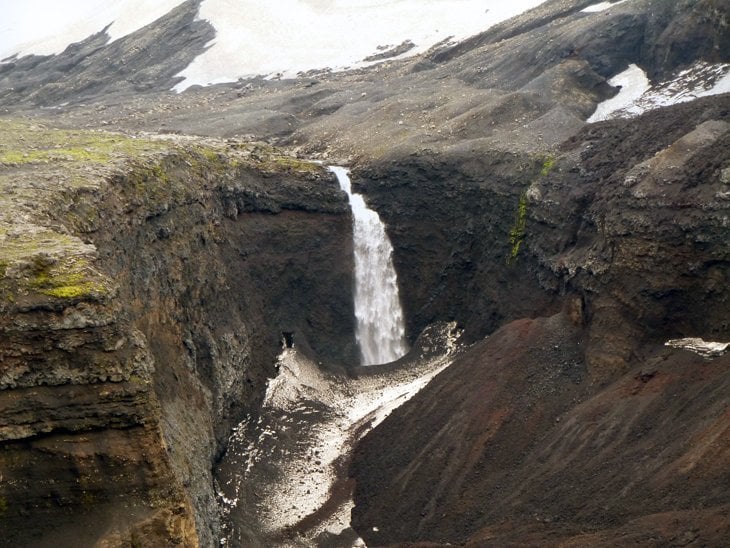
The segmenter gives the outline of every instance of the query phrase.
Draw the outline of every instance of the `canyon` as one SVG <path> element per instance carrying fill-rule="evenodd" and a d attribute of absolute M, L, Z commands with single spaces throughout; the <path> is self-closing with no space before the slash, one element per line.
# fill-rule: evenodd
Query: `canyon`
<path fill-rule="evenodd" d="M 347 72 L 315 71 L 292 79 L 254 78 L 174 93 L 180 74 L 216 34 L 210 23 L 196 17 L 201 1 L 187 0 L 159 20 L 111 43 L 103 30 L 57 55 L 16 57 L 0 65 L 0 537 L 13 546 L 477 546 L 725 546 L 730 538 L 730 357 L 722 343 L 701 354 L 689 337 L 717 343 L 730 342 L 730 93 L 702 96 L 726 76 L 730 52 L 727 5 L 716 0 L 628 0 L 592 10 L 590 0 L 551 0 L 466 40 Z M 347 197 L 327 164 L 348 165 L 353 188 L 381 218 L 390 238 L 409 353 L 393 363 L 362 367 L 355 330 L 353 219 Z M 588 124 L 596 107 L 619 92 L 608 81 L 634 63 L 653 87 L 665 93 L 683 73 L 681 94 L 695 96 Z"/>

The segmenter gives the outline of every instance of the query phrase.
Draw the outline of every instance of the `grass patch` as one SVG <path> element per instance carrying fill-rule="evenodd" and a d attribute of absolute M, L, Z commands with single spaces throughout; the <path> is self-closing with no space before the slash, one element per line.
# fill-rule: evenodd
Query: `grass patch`
<path fill-rule="evenodd" d="M 55 163 L 106 164 L 118 157 L 136 155 L 169 147 L 164 141 L 135 138 L 115 133 L 93 130 L 72 130 L 48 128 L 40 124 L 34 124 L 4 119 L 0 119 L 0 133 L 2 137 L 0 144 L 0 163 L 13 165 Z"/>
<path fill-rule="evenodd" d="M 29 283 L 30 287 L 42 294 L 60 299 L 69 299 L 76 300 L 90 298 L 97 298 L 108 292 L 108 288 L 103 284 L 95 274 L 88 261 L 85 257 L 65 257 L 57 263 L 49 265 L 39 261 L 36 264 L 35 270 Z"/>
<path fill-rule="evenodd" d="M 544 159 L 541 170 L 540 175 L 541 177 L 545 177 L 551 172 L 555 165 L 556 160 L 551 154 Z"/>
<path fill-rule="evenodd" d="M 520 196 L 519 200 L 514 224 L 509 232 L 510 253 L 507 259 L 507 263 L 511 265 L 517 260 L 520 248 L 524 240 L 526 231 L 527 203 L 527 199 L 526 192 L 522 192 Z"/>

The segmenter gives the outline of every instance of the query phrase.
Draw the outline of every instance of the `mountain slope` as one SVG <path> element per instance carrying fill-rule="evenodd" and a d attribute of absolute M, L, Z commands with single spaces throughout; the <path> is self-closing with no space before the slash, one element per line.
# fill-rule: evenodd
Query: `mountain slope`
<path fill-rule="evenodd" d="M 197 11 L 202 0 L 188 0 L 158 20 L 130 34 L 110 43 L 106 29 L 66 48 L 61 54 L 48 56 L 31 55 L 13 59 L 0 65 L 0 104 L 23 103 L 40 106 L 52 106 L 71 101 L 76 102 L 111 96 L 123 97 L 144 92 L 169 90 L 182 79 L 177 74 L 205 49 L 206 44 L 214 37 L 214 29 L 205 21 L 196 19 Z"/>
<path fill-rule="evenodd" d="M 315 363 L 346 376 L 356 351 L 352 325 L 350 220 L 345 198 L 325 170 L 301 157 L 351 165 L 353 184 L 387 223 L 411 342 L 434 322 L 456 322 L 470 348 L 418 395 L 369 434 L 357 451 L 347 479 L 344 453 L 327 457 L 337 464 L 339 492 L 316 494 L 348 507 L 350 486 L 355 485 L 354 530 L 321 532 L 306 528 L 333 509 L 319 507 L 282 533 L 292 544 L 316 538 L 333 544 L 360 536 L 373 545 L 422 543 L 486 546 L 615 543 L 728 545 L 727 354 L 706 359 L 663 344 L 671 338 L 698 337 L 720 342 L 730 341 L 730 249 L 727 238 L 730 197 L 730 94 L 712 96 L 597 123 L 586 122 L 600 104 L 621 92 L 611 79 L 633 65 L 656 90 L 699 95 L 726 79 L 730 66 L 728 4 L 719 0 L 626 0 L 592 12 L 593 0 L 551 0 L 457 45 L 443 43 L 423 54 L 344 72 L 316 71 L 296 79 L 258 78 L 173 92 L 181 71 L 209 47 L 215 29 L 196 17 L 201 1 L 190 0 L 148 26 L 113 42 L 102 32 L 54 57 L 21 57 L 0 65 L 0 113 L 0 173 L 0 332 L 3 480 L 0 484 L 0 525 L 10 542 L 57 544 L 75 534 L 87 542 L 131 543 L 213 545 L 226 527 L 239 527 L 252 543 L 267 536 L 265 511 L 249 512 L 258 499 L 255 481 L 236 475 L 252 448 L 261 450 L 259 481 L 265 485 L 271 471 L 255 431 L 268 432 L 265 395 L 283 337 Z M 231 497 L 232 484 L 219 491 L 213 482 L 232 478 L 244 508 L 221 526 L 216 495 Z M 283 434 L 274 444 L 284 456 L 296 439 Z M 271 142 L 289 148 L 285 155 L 272 150 Z"/>
<path fill-rule="evenodd" d="M 726 221 L 730 205 L 727 152 L 730 148 L 730 95 L 652 111 L 633 121 L 617 120 L 588 127 L 563 145 L 553 164 L 510 201 L 495 198 L 472 211 L 467 204 L 476 200 L 456 158 L 448 181 L 458 180 L 464 194 L 460 228 L 417 212 L 441 213 L 442 198 L 431 191 L 442 183 L 421 181 L 414 193 L 408 188 L 421 172 L 417 165 L 401 165 L 397 185 L 367 184 L 393 228 L 394 244 L 406 289 L 415 285 L 414 279 L 431 280 L 430 292 L 408 289 L 403 294 L 411 319 L 452 314 L 469 332 L 481 323 L 485 331 L 471 333 L 476 345 L 365 438 L 350 469 L 356 484 L 353 524 L 368 544 L 385 545 L 407 542 L 466 543 L 473 546 L 552 545 L 564 542 L 610 542 L 622 538 L 665 545 L 689 534 L 693 542 L 720 546 L 730 538 L 728 448 L 729 356 L 705 358 L 661 345 L 671 339 L 696 336 L 712 341 L 730 341 L 728 321 L 730 257 Z M 479 246 L 478 217 L 487 217 L 493 232 L 487 246 Z M 503 327 L 479 342 L 479 337 L 492 331 L 496 314 Z M 432 225 L 452 227 L 438 240 Z M 395 165 L 382 170 L 393 182 Z M 534 319 L 519 319 L 527 307 Z M 444 157 L 437 172 L 445 172 Z"/>
<path fill-rule="evenodd" d="M 475 347 L 364 439 L 353 468 L 357 482 L 353 524 L 369 545 L 383 546 L 399 543 L 428 541 L 438 545 L 497 546 L 614 545 L 630 541 L 653 546 L 678 544 L 682 538 L 699 545 L 720 546 L 730 538 L 728 465 L 730 456 L 726 440 L 730 426 L 726 399 L 730 389 L 729 356 L 707 360 L 683 350 L 644 348 L 631 369 L 599 389 L 587 383 L 580 330 L 563 315 L 553 317 L 512 322 Z"/>

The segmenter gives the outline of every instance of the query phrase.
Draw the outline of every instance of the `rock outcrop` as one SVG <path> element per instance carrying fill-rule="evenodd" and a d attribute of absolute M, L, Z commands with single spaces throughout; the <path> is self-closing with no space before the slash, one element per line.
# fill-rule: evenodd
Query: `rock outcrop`
<path fill-rule="evenodd" d="M 60 105 L 93 100 L 103 96 L 113 101 L 124 100 L 135 94 L 166 91 L 182 80 L 177 74 L 192 62 L 195 57 L 204 51 L 208 42 L 214 38 L 215 32 L 208 22 L 195 18 L 202 0 L 187 0 L 160 19 L 133 33 L 111 42 L 106 28 L 80 42 L 69 45 L 61 54 L 48 56 L 30 55 L 5 59 L 0 66 L 0 103 L 4 105 L 21 104 L 32 106 L 56 107 Z"/>
<path fill-rule="evenodd" d="M 285 331 L 301 351 L 322 361 L 353 362 L 355 358 L 351 296 L 351 222 L 346 197 L 323 167 L 278 154 L 267 146 L 129 136 L 99 132 L 67 131 L 5 120 L 0 154 L 3 202 L 0 224 L 0 406 L 3 418 L 0 447 L 0 527 L 4 541 L 22 545 L 58 544 L 62 540 L 85 545 L 212 545 L 220 534 L 211 472 L 233 426 L 261 400 Z"/>
<path fill-rule="evenodd" d="M 582 545 L 628 539 L 665 545 L 687 536 L 708 545 L 721 545 L 730 535 L 728 481 L 727 412 L 730 372 L 728 355 L 708 358 L 660 346 L 669 339 L 692 336 L 720 342 L 730 339 L 727 311 L 730 307 L 730 247 L 727 240 L 730 197 L 723 174 L 728 165 L 730 97 L 723 96 L 651 112 L 639 118 L 591 125 L 562 145 L 559 154 L 529 171 L 531 182 L 499 195 L 500 181 L 464 181 L 465 164 L 454 164 L 453 175 L 436 178 L 431 192 L 416 158 L 387 168 L 388 177 L 377 187 L 370 175 L 364 181 L 391 224 L 396 255 L 410 257 L 396 266 L 406 281 L 403 296 L 413 322 L 452 318 L 487 331 L 494 316 L 513 321 L 480 343 L 364 439 L 351 471 L 357 483 L 353 525 L 370 545 L 416 542 L 461 543 L 476 546 L 559 543 Z M 443 216 L 443 180 L 463 190 L 445 195 L 456 202 L 448 217 Z M 429 281 L 430 292 L 408 291 L 418 277 Z M 535 318 L 518 320 L 529 306 Z M 485 224 L 492 232 L 484 244 Z"/>

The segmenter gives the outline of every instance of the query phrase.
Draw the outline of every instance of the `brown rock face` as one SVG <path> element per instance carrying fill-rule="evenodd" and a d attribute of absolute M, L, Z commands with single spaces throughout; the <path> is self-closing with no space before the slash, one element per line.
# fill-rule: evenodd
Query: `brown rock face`
<path fill-rule="evenodd" d="M 413 318 L 455 319 L 487 329 L 496 314 L 505 319 L 517 318 L 528 306 L 539 319 L 513 321 L 478 344 L 364 439 L 350 472 L 357 481 L 352 523 L 368 544 L 465 543 L 471 546 L 609 544 L 617 539 L 657 545 L 695 541 L 706 545 L 724 545 L 730 537 L 728 509 L 730 451 L 725 441 L 730 423 L 727 411 L 730 377 L 728 355 L 707 360 L 691 353 L 660 346 L 668 339 L 695 335 L 719 342 L 730 340 L 728 274 L 730 267 L 727 220 L 730 207 L 723 177 L 730 140 L 727 95 L 650 113 L 636 120 L 592 124 L 563 145 L 554 159 L 545 160 L 540 173 L 524 171 L 531 182 L 499 196 L 499 184 L 484 185 L 464 179 L 465 165 L 453 168 L 454 177 L 439 176 L 418 193 L 407 190 L 418 171 L 410 162 L 401 168 L 386 214 L 390 223 L 397 256 L 415 249 L 421 236 L 431 237 L 431 251 L 414 264 L 398 263 L 404 279 L 441 279 L 426 295 L 407 289 L 403 294 Z M 453 209 L 439 202 L 432 210 L 427 203 L 441 185 L 465 191 L 447 194 Z M 378 200 L 378 186 L 368 180 L 366 185 Z M 432 211 L 437 219 L 416 215 L 416 211 Z M 485 224 L 494 232 L 484 244 Z M 561 302 L 564 313 L 548 315 Z"/>
<path fill-rule="evenodd" d="M 159 535 L 147 537 L 146 546 L 160 541 L 170 545 L 195 546 L 198 542 L 191 502 L 173 472 L 162 436 L 159 405 L 150 376 L 155 365 L 142 335 L 132 327 L 111 298 L 102 302 L 77 302 L 59 306 L 53 303 L 28 309 L 6 307 L 0 323 L 3 384 L 0 393 L 0 412 L 4 420 L 0 432 L 0 467 L 3 485 L 0 489 L 0 524 L 5 542 L 18 545 L 56 546 L 60 543 L 90 545 L 112 534 L 117 540 L 111 546 L 129 545 L 142 531 L 137 525 L 142 522 L 159 531 Z"/>
<path fill-rule="evenodd" d="M 728 194 L 722 179 L 729 139 L 728 96 L 720 96 L 649 113 L 635 121 L 622 120 L 591 125 L 562 145 L 558 152 L 536 155 L 490 150 L 475 156 L 471 151 L 455 148 L 446 153 L 420 154 L 366 166 L 353 177 L 386 222 L 396 251 L 395 264 L 402 286 L 401 294 L 411 336 L 433 321 L 455 320 L 465 327 L 467 339 L 476 341 L 512 319 L 553 313 L 563 307 L 564 297 L 576 302 L 573 312 L 590 324 L 588 359 L 596 376 L 627 366 L 633 347 L 644 338 L 704 335 L 714 340 L 730 336 L 725 310 L 730 306 L 727 279 L 729 261 L 727 237 Z"/>
<path fill-rule="evenodd" d="M 190 546 L 216 544 L 220 529 L 211 473 L 232 425 L 256 410 L 285 332 L 301 350 L 322 361 L 353 362 L 355 357 L 351 296 L 351 222 L 346 197 L 324 168 L 279 155 L 269 147 L 207 142 L 145 140 L 95 132 L 68 132 L 4 121 L 6 142 L 0 160 L 3 208 L 0 217 L 0 470 L 0 538 L 13 545 Z M 57 182 L 38 194 L 37 180 Z M 64 141 L 64 157 L 57 160 L 58 140 Z"/>
<path fill-rule="evenodd" d="M 382 545 L 413 542 L 464 543 L 472 546 L 551 545 L 570 540 L 575 545 L 623 538 L 663 545 L 691 531 L 696 540 L 713 545 L 730 535 L 727 494 L 730 451 L 722 439 L 728 434 L 727 395 L 730 388 L 729 357 L 707 361 L 688 352 L 648 347 L 635 368 L 599 390 L 587 383 L 583 333 L 562 314 L 547 319 L 519 320 L 506 326 L 476 346 L 364 439 L 352 468 L 357 482 L 353 524 L 369 544 Z"/>

